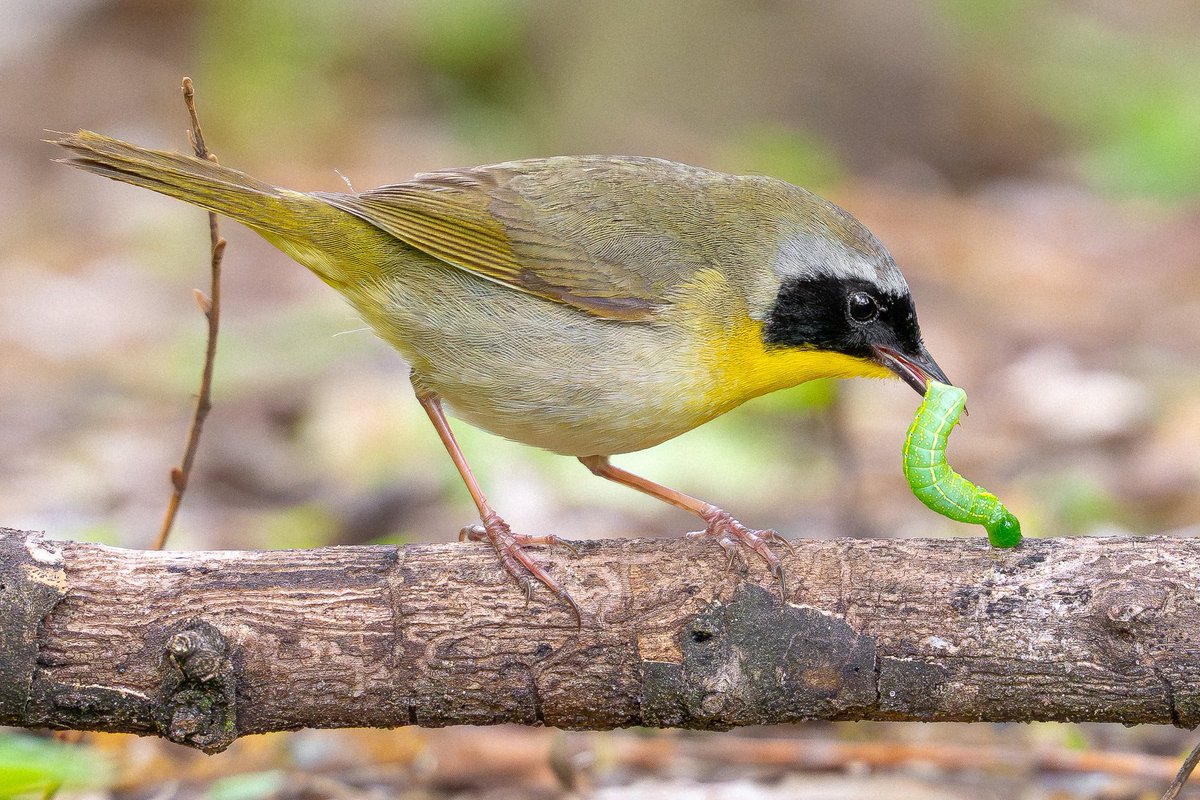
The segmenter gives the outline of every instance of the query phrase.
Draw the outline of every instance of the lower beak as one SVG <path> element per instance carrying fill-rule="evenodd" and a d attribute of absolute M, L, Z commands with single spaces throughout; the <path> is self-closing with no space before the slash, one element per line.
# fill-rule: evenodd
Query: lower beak
<path fill-rule="evenodd" d="M 880 345 L 873 348 L 878 362 L 893 372 L 921 395 L 925 394 L 927 382 L 932 379 L 949 385 L 949 380 L 924 347 L 920 346 L 915 354 L 905 354 L 890 347 Z"/>

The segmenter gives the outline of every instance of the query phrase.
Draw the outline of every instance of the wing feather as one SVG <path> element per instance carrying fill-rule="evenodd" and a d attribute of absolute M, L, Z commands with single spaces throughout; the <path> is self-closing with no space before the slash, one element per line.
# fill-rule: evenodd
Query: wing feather
<path fill-rule="evenodd" d="M 540 211 L 504 181 L 511 176 L 499 167 L 420 174 L 411 182 L 378 188 L 361 194 L 316 193 L 321 199 L 374 225 L 406 243 L 447 264 L 507 286 L 572 306 L 601 318 L 631 321 L 649 319 L 669 300 L 636 265 L 608 259 L 555 230 L 555 225 L 546 223 Z"/>

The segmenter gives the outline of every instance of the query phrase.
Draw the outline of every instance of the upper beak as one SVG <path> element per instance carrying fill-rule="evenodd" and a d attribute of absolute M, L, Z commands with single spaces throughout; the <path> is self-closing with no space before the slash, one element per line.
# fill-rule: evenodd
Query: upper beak
<path fill-rule="evenodd" d="M 892 371 L 921 395 L 925 394 L 927 381 L 932 379 L 949 385 L 949 380 L 922 344 L 914 355 L 906 354 L 888 346 L 876 345 L 874 349 L 878 362 Z"/>

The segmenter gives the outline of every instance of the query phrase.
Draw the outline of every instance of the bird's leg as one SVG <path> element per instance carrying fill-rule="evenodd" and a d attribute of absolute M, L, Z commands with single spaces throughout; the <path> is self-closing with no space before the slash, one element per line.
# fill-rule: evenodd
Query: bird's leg
<path fill-rule="evenodd" d="M 456 467 L 478 509 L 482 525 L 467 526 L 460 531 L 460 540 L 489 541 L 495 548 L 505 569 L 524 590 L 528 598 L 532 596 L 533 587 L 530 576 L 537 579 L 560 600 L 570 606 L 579 625 L 582 625 L 580 609 L 565 588 L 523 550 L 523 546 L 536 544 L 561 545 L 575 553 L 575 547 L 556 536 L 530 536 L 513 532 L 505 521 L 492 509 L 474 476 L 449 426 L 438 395 L 420 386 L 414 376 L 412 380 L 417 399 L 426 412 Z"/>
<path fill-rule="evenodd" d="M 606 456 L 590 456 L 578 458 L 593 474 L 640 491 L 698 516 L 707 523 L 704 531 L 686 534 L 690 537 L 707 536 L 715 538 L 732 559 L 739 545 L 753 551 L 763 559 L 779 582 L 782 596 L 786 601 L 787 594 L 783 566 L 776 554 L 768 547 L 769 543 L 782 543 L 792 550 L 792 544 L 775 530 L 751 530 L 736 520 L 727 512 L 715 506 L 612 465 Z"/>

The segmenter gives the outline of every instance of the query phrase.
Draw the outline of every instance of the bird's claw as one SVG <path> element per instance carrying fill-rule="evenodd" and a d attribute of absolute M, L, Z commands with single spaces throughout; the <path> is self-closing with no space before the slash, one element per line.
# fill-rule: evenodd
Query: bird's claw
<path fill-rule="evenodd" d="M 579 556 L 579 551 L 575 542 L 553 535 L 536 536 L 512 532 L 508 530 L 508 535 L 518 546 L 543 545 L 554 547 L 561 547 L 569 552 L 574 556 Z M 458 538 L 460 542 L 465 541 L 481 542 L 490 540 L 488 532 L 484 525 L 476 523 L 462 527 L 459 532 Z"/>
<path fill-rule="evenodd" d="M 536 536 L 514 533 L 500 517 L 493 513 L 488 515 L 479 523 L 464 526 L 459 533 L 459 541 L 490 542 L 496 550 L 502 565 L 524 591 L 527 603 L 532 600 L 534 585 L 531 577 L 541 583 L 556 597 L 570 607 L 576 619 L 577 627 L 582 628 L 582 617 L 580 609 L 566 589 L 537 562 L 524 551 L 524 546 L 535 545 L 562 546 L 574 555 L 578 555 L 578 551 L 574 544 L 555 535 Z"/>
<path fill-rule="evenodd" d="M 771 543 L 781 544 L 787 548 L 790 554 L 795 554 L 795 550 L 791 541 L 773 529 L 765 529 L 767 530 L 757 531 L 760 537 Z"/>
<path fill-rule="evenodd" d="M 729 557 L 726 567 L 727 571 L 731 568 L 735 559 L 745 548 L 753 551 L 766 563 L 772 575 L 778 581 L 782 598 L 786 603 L 787 595 L 786 580 L 783 566 L 778 556 L 770 549 L 769 544 L 782 544 L 788 548 L 789 552 L 794 553 L 794 548 L 790 541 L 773 529 L 759 530 L 749 529 L 726 512 L 719 509 L 715 509 L 704 517 L 708 524 L 706 530 L 687 533 L 686 538 L 713 537 Z"/>
<path fill-rule="evenodd" d="M 459 532 L 458 537 L 459 542 L 469 541 L 476 542 L 488 541 L 487 532 L 483 525 L 476 523 L 462 527 Z"/>

